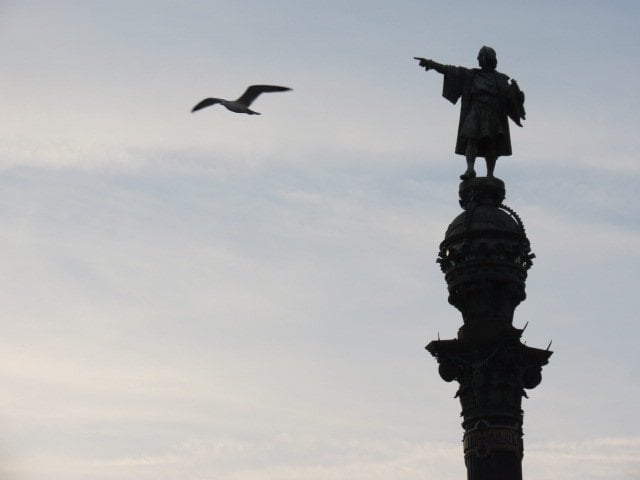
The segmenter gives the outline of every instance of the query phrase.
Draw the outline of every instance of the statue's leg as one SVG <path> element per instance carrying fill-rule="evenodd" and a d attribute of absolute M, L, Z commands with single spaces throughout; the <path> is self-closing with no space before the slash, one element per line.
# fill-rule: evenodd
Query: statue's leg
<path fill-rule="evenodd" d="M 487 168 L 487 178 L 494 178 L 494 171 L 497 158 L 496 150 L 495 146 L 491 146 L 486 153 L 485 157 Z"/>
<path fill-rule="evenodd" d="M 474 168 L 475 160 L 477 156 L 478 149 L 477 140 L 473 139 L 468 139 L 465 154 L 467 165 L 467 169 L 460 177 L 463 181 L 475 177 L 476 175 Z"/>
<path fill-rule="evenodd" d="M 487 177 L 490 178 L 494 178 L 494 174 L 493 174 L 495 167 L 496 162 L 497 160 L 497 156 L 493 155 L 489 156 L 488 154 L 486 158 L 487 170 Z"/>

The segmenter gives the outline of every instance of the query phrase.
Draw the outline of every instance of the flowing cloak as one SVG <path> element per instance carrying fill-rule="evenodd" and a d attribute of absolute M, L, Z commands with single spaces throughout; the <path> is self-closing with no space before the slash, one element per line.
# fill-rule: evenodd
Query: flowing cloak
<path fill-rule="evenodd" d="M 491 146 L 497 156 L 507 156 L 512 154 L 508 119 L 508 115 L 520 126 L 519 118 L 524 118 L 524 94 L 520 91 L 515 82 L 508 84 L 509 76 L 496 71 L 484 71 L 480 69 L 471 69 L 446 65 L 444 69 L 443 91 L 442 95 L 455 105 L 458 99 L 462 98 L 455 154 L 465 155 L 468 139 L 476 139 L 478 147 L 478 156 L 484 157 Z"/>

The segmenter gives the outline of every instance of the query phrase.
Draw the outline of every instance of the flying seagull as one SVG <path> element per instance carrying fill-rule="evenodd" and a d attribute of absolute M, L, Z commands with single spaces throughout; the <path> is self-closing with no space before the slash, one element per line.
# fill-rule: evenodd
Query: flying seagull
<path fill-rule="evenodd" d="M 216 98 L 206 98 L 193 107 L 192 113 L 196 111 L 218 103 L 221 104 L 229 110 L 233 112 L 254 115 L 259 115 L 259 112 L 252 111 L 249 107 L 254 100 L 262 93 L 267 92 L 278 92 L 292 90 L 287 87 L 268 85 L 253 85 L 248 87 L 246 91 L 236 100 L 228 100 Z"/>

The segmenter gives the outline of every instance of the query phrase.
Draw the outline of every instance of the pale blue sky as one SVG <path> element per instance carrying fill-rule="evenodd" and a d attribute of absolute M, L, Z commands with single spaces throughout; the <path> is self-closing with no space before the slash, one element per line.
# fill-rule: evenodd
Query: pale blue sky
<path fill-rule="evenodd" d="M 527 323 L 527 344 L 544 348 L 552 338 L 555 352 L 539 386 L 525 402 L 525 477 L 529 480 L 631 480 L 640 477 L 637 403 L 640 399 L 639 328 L 635 305 L 640 265 L 638 130 L 640 126 L 640 6 L 635 2 L 413 2 L 41 1 L 0 1 L 0 96 L 3 114 L 0 120 L 0 298 L 4 311 L 0 344 L 0 476 L 9 480 L 82 479 L 371 480 L 464 479 L 459 411 L 454 385 L 440 381 L 435 362 L 422 347 L 437 336 L 452 338 L 463 320 L 446 302 L 446 286 L 434 258 L 449 221 L 459 213 L 456 188 L 465 160 L 453 153 L 459 109 L 441 97 L 441 77 L 418 69 L 413 55 L 471 67 L 482 44 L 496 48 L 500 70 L 515 78 L 527 95 L 525 128 L 512 127 L 513 157 L 498 160 L 496 174 L 507 183 L 507 204 L 522 216 L 537 257 L 527 283 L 528 299 L 516 310 L 516 325 Z M 292 86 L 293 92 L 260 96 L 254 105 L 262 116 L 241 116 L 216 107 L 191 115 L 192 105 L 206 96 L 235 97 L 254 82 Z"/>

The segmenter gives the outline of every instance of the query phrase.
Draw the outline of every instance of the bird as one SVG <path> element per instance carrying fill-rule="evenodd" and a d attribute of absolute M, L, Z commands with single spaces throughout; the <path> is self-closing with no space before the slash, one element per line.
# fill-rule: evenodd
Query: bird
<path fill-rule="evenodd" d="M 258 115 L 261 113 L 251 110 L 249 107 L 252 103 L 261 93 L 270 92 L 279 92 L 292 90 L 291 88 L 272 85 L 251 85 L 246 90 L 237 100 L 228 100 L 217 98 L 206 98 L 195 105 L 191 111 L 193 113 L 199 110 L 218 103 L 222 105 L 232 112 L 239 113 L 243 113 L 251 115 Z"/>

